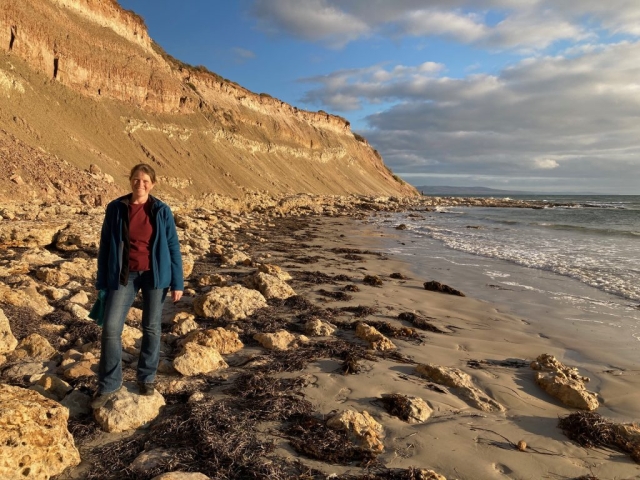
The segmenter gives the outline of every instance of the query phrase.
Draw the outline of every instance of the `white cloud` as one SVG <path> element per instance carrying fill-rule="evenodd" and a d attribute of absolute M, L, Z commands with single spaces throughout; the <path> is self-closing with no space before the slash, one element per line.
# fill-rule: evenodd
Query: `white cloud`
<path fill-rule="evenodd" d="M 234 47 L 233 49 L 232 47 L 232 52 L 238 59 L 243 61 L 252 59 L 256 58 L 256 54 L 253 52 L 249 50 L 242 48 L 238 47 Z"/>
<path fill-rule="evenodd" d="M 434 10 L 416 10 L 407 12 L 405 16 L 399 22 L 399 27 L 404 33 L 415 36 L 421 36 L 444 35 L 449 36 L 464 42 L 471 42 L 476 41 L 484 37 L 487 33 L 488 28 L 482 23 L 482 19 L 476 14 L 462 14 L 458 12 Z"/>
<path fill-rule="evenodd" d="M 640 43 L 623 42 L 615 45 L 598 46 L 577 57 L 532 57 L 506 68 L 497 75 L 470 75 L 459 80 L 436 74 L 445 70 L 442 66 L 426 75 L 419 73 L 419 66 L 374 67 L 337 72 L 329 76 L 311 79 L 317 86 L 307 93 L 307 99 L 330 105 L 335 97 L 351 108 L 370 102 L 390 102 L 395 105 L 367 117 L 369 128 L 361 132 L 383 155 L 386 161 L 398 174 L 427 172 L 444 175 L 460 173 L 524 178 L 534 169 L 543 178 L 553 173 L 553 178 L 580 178 L 637 191 L 637 179 L 640 174 L 640 124 L 637 120 L 640 100 Z M 623 191 L 612 186 L 610 191 Z M 341 81 L 326 81 L 335 77 Z"/>
<path fill-rule="evenodd" d="M 538 158 L 534 160 L 534 167 L 537 169 L 541 169 L 545 170 L 550 169 L 554 169 L 559 167 L 559 165 L 557 161 L 553 159 L 547 158 Z"/>

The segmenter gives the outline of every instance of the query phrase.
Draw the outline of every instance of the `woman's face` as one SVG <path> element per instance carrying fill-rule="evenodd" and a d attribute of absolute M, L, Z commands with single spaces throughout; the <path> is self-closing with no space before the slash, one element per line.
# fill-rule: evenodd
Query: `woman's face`
<path fill-rule="evenodd" d="M 148 196 L 149 192 L 153 189 L 154 185 L 149 175 L 141 171 L 137 171 L 134 175 L 130 180 L 132 192 L 136 198 L 143 198 Z"/>

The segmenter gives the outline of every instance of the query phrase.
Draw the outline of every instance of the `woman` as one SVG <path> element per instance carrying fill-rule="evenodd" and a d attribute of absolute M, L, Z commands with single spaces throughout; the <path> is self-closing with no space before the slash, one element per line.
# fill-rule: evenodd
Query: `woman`
<path fill-rule="evenodd" d="M 102 405 L 122 387 L 122 346 L 121 337 L 126 316 L 138 292 L 142 291 L 143 306 L 142 321 L 143 336 L 137 368 L 137 380 L 140 393 L 146 395 L 154 395 L 154 381 L 159 360 L 162 309 L 165 298 L 170 288 L 173 302 L 179 301 L 184 290 L 182 263 L 179 242 L 172 212 L 168 206 L 150 194 L 156 182 L 156 175 L 152 167 L 146 164 L 138 164 L 132 168 L 129 178 L 132 192 L 109 203 L 101 231 L 96 288 L 107 292 L 102 332 L 98 387 L 94 404 Z"/>

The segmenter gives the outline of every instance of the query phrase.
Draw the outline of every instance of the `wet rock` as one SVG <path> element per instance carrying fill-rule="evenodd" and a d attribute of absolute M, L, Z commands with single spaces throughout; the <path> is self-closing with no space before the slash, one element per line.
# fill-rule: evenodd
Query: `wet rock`
<path fill-rule="evenodd" d="M 428 281 L 423 284 L 425 290 L 443 293 L 453 295 L 464 297 L 465 295 L 460 291 L 449 286 L 436 281 Z"/>
<path fill-rule="evenodd" d="M 448 387 L 458 396 L 474 407 L 487 412 L 501 412 L 505 410 L 503 406 L 488 396 L 483 392 L 473 385 L 471 377 L 467 374 L 456 368 L 451 368 L 429 364 L 424 364 L 416 366 L 416 372 L 432 382 Z"/>
<path fill-rule="evenodd" d="M 370 348 L 374 350 L 383 351 L 395 349 L 397 347 L 388 338 L 383 335 L 375 328 L 364 323 L 358 323 L 356 327 L 356 336 L 368 342 L 369 342 Z"/>
<path fill-rule="evenodd" d="M 0 384 L 0 479 L 47 479 L 62 472 L 67 468 L 78 465 L 81 457 L 67 428 L 68 410 L 56 402 L 46 398 L 34 391 Z"/>
<path fill-rule="evenodd" d="M 578 372 L 577 368 L 566 366 L 557 360 L 554 356 L 547 354 L 541 354 L 535 361 L 531 363 L 531 368 L 538 371 L 535 379 L 537 384 L 543 388 L 547 393 L 556 398 L 564 404 L 571 407 L 590 411 L 599 408 L 599 403 L 596 394 L 586 390 L 585 384 L 589 381 L 588 377 L 581 376 Z"/>
<path fill-rule="evenodd" d="M 139 394 L 136 387 L 131 384 L 125 384 L 122 389 L 113 396 L 102 403 L 94 404 L 94 417 L 102 429 L 107 432 L 122 432 L 132 430 L 141 427 L 156 418 L 160 411 L 161 407 L 165 405 L 164 399 L 160 393 L 155 391 L 153 395 L 147 396 Z"/>
<path fill-rule="evenodd" d="M 383 427 L 366 411 L 359 412 L 352 410 L 345 410 L 330 418 L 327 422 L 327 426 L 336 430 L 346 431 L 350 437 L 364 448 L 376 452 L 381 452 L 385 449 L 382 442 L 383 434 Z"/>
<path fill-rule="evenodd" d="M 257 309 L 266 307 L 267 303 L 262 294 L 255 290 L 245 288 L 239 285 L 234 285 L 230 287 L 216 287 L 206 294 L 195 298 L 193 305 L 197 315 L 214 318 L 222 318 L 226 320 L 233 321 L 243 319 L 255 312 Z"/>
<path fill-rule="evenodd" d="M 173 365 L 176 371 L 186 376 L 192 376 L 215 371 L 229 367 L 222 357 L 219 351 L 214 348 L 201 345 L 193 342 L 190 342 L 183 345 L 181 352 L 174 358 Z"/>
<path fill-rule="evenodd" d="M 280 299 L 286 299 L 296 295 L 295 291 L 284 281 L 275 276 L 260 272 L 258 272 L 247 279 L 246 282 L 247 287 L 258 290 L 267 299 L 275 298 Z"/>

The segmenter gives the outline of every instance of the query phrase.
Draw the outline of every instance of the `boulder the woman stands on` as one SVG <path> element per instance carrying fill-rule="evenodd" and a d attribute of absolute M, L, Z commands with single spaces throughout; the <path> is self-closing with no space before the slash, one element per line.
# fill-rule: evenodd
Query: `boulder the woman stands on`
<path fill-rule="evenodd" d="M 149 194 L 156 182 L 156 176 L 152 167 L 146 164 L 137 164 L 130 172 L 131 193 L 116 199 L 108 204 L 101 232 L 96 289 L 106 291 L 99 369 L 99 380 L 93 407 L 102 405 L 122 387 L 122 344 L 121 337 L 126 316 L 138 292 L 142 291 L 142 327 L 143 335 L 137 369 L 137 381 L 140 394 L 153 396 L 155 377 L 159 360 L 161 332 L 161 317 L 164 300 L 170 290 L 173 303 L 181 299 L 184 287 L 180 247 L 172 212 L 167 205 Z"/>

